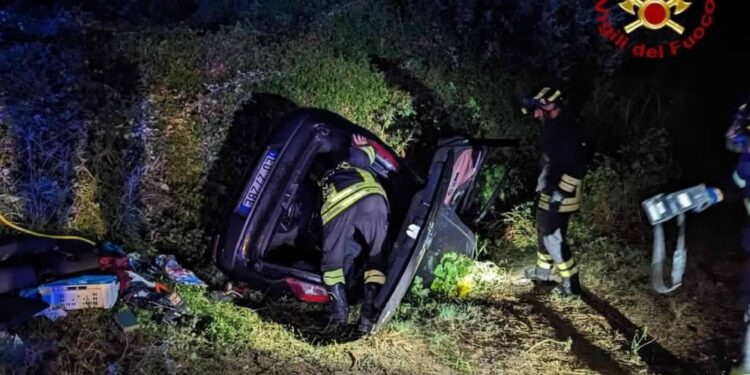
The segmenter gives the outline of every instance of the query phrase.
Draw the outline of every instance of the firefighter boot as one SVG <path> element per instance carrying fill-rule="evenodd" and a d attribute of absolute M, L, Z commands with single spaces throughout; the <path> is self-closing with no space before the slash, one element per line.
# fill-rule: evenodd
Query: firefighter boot
<path fill-rule="evenodd" d="M 329 324 L 343 325 L 347 323 L 348 311 L 348 306 L 346 297 L 345 286 L 343 283 L 337 283 L 335 284 L 326 286 L 329 297 Z"/>
<path fill-rule="evenodd" d="M 537 254 L 537 262 L 536 266 L 527 267 L 524 271 L 524 277 L 529 280 L 536 282 L 547 282 L 551 281 L 551 271 L 553 267 L 553 262 L 551 256 L 545 253 L 538 251 Z"/>
<path fill-rule="evenodd" d="M 524 277 L 529 280 L 536 282 L 551 282 L 551 269 L 542 268 L 538 266 L 531 266 L 524 269 Z"/>
<path fill-rule="evenodd" d="M 369 333 L 372 329 L 375 323 L 376 313 L 374 305 L 374 301 L 381 288 L 381 285 L 376 283 L 366 283 L 364 287 L 364 293 L 358 329 L 361 333 Z"/>
<path fill-rule="evenodd" d="M 562 296 L 566 297 L 577 296 L 582 293 L 578 274 L 575 274 L 570 277 L 563 277 L 561 283 L 553 289 L 553 293 Z"/>

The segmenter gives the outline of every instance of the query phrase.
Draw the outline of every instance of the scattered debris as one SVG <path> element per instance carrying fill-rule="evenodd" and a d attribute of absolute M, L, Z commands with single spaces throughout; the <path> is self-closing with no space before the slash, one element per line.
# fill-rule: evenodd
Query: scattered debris
<path fill-rule="evenodd" d="M 224 290 L 217 290 L 209 292 L 209 298 L 216 301 L 225 302 L 231 302 L 240 299 L 246 298 L 249 291 L 249 289 L 247 288 L 234 285 L 231 281 L 226 283 Z"/>
<path fill-rule="evenodd" d="M 130 309 L 125 309 L 115 314 L 114 318 L 117 324 L 122 328 L 124 332 L 131 332 L 139 328 L 139 324 L 138 323 L 136 317 Z"/>
<path fill-rule="evenodd" d="M 122 299 L 125 303 L 138 308 L 153 310 L 158 310 L 160 321 L 172 325 L 180 324 L 186 320 L 189 311 L 187 306 L 178 294 L 165 285 L 154 281 L 150 281 L 144 277 L 132 271 L 126 271 L 130 279 L 130 284 Z"/>
<path fill-rule="evenodd" d="M 52 321 L 55 321 L 66 316 L 67 316 L 67 312 L 63 309 L 59 307 L 50 307 L 46 309 L 35 315 L 36 316 L 43 316 Z"/>
<path fill-rule="evenodd" d="M 178 284 L 200 286 L 204 287 L 207 285 L 196 276 L 193 272 L 182 267 L 177 261 L 173 255 L 158 255 L 155 260 L 154 263 L 163 269 L 171 280 L 176 281 Z"/>
<path fill-rule="evenodd" d="M 119 282 L 115 276 L 107 275 L 87 275 L 74 278 L 60 280 L 39 286 L 39 292 L 43 300 L 48 303 L 53 307 L 60 307 L 66 310 L 71 310 L 98 307 L 108 309 L 113 307 L 117 300 L 118 294 Z"/>

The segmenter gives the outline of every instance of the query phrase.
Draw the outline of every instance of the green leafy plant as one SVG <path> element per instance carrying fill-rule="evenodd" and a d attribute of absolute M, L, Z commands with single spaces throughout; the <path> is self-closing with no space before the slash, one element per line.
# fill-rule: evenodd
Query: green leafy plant
<path fill-rule="evenodd" d="M 488 202 L 498 185 L 506 173 L 506 168 L 502 165 L 498 164 L 483 168 L 485 171 L 481 174 L 478 182 L 480 202 L 483 204 Z"/>
<path fill-rule="evenodd" d="M 410 296 L 420 304 L 428 298 L 430 293 L 430 289 L 425 287 L 423 279 L 419 276 L 415 276 L 414 280 L 412 283 L 410 290 Z"/>
<path fill-rule="evenodd" d="M 430 290 L 438 294 L 452 298 L 463 297 L 467 295 L 471 289 L 471 281 L 466 277 L 470 275 L 474 263 L 473 259 L 451 252 L 444 255 L 434 272 L 435 277 L 431 285 Z"/>

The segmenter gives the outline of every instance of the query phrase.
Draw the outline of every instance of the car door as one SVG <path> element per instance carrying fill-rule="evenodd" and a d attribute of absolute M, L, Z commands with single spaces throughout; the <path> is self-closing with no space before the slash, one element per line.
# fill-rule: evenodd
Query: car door
<path fill-rule="evenodd" d="M 492 147 L 514 146 L 517 142 L 510 140 L 502 140 L 489 142 L 457 137 L 441 141 L 433 157 L 425 187 L 414 195 L 402 227 L 392 248 L 387 280 L 376 299 L 375 306 L 379 313 L 378 321 L 374 326 L 373 331 L 381 328 L 392 318 L 400 302 L 408 290 L 417 273 L 431 281 L 432 270 L 445 252 L 452 251 L 472 256 L 476 250 L 476 237 L 463 221 L 477 216 L 474 208 L 477 189 L 477 182 Z"/>

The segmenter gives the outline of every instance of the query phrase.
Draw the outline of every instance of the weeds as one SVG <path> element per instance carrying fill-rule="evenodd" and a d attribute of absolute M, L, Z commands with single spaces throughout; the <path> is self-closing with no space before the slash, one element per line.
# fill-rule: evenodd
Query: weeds
<path fill-rule="evenodd" d="M 431 291 L 450 297 L 455 297 L 462 298 L 467 296 L 472 288 L 471 282 L 467 277 L 470 273 L 473 262 L 471 259 L 459 255 L 455 253 L 446 253 L 435 268 L 434 273 L 435 277 L 430 287 Z"/>
<path fill-rule="evenodd" d="M 464 357 L 463 353 L 456 344 L 456 337 L 450 334 L 436 333 L 428 340 L 428 345 L 435 355 L 443 362 L 448 364 L 453 368 L 463 373 L 472 373 L 472 366 Z"/>
<path fill-rule="evenodd" d="M 516 206 L 502 215 L 504 224 L 506 225 L 503 239 L 508 242 L 503 248 L 510 247 L 510 250 L 527 250 L 537 248 L 536 225 L 531 213 L 534 209 L 533 201 Z"/>
<path fill-rule="evenodd" d="M 572 345 L 572 338 L 569 337 L 567 340 L 563 341 L 548 339 L 543 340 L 533 345 L 525 351 L 528 353 L 533 352 L 536 348 L 546 344 L 553 344 L 560 347 L 564 352 L 570 352 Z"/>
<path fill-rule="evenodd" d="M 246 23 L 198 31 L 183 26 L 150 28 L 134 34 L 130 29 L 86 30 L 87 43 L 98 46 L 91 54 L 77 42 L 66 45 L 12 42 L 0 50 L 0 209 L 37 229 L 65 227 L 89 235 L 119 239 L 138 251 L 172 251 L 192 265 L 206 262 L 204 253 L 211 224 L 204 215 L 206 181 L 238 110 L 260 92 L 280 95 L 301 105 L 328 108 L 373 131 L 401 154 L 441 127 L 483 137 L 530 137 L 534 130 L 515 116 L 519 75 L 475 52 L 448 24 L 426 12 L 414 12 L 408 20 L 380 2 L 363 1 L 316 19 L 303 32 L 263 35 Z M 106 311 L 74 312 L 60 325 L 38 320 L 24 327 L 46 373 L 104 373 L 109 364 L 120 366 L 124 373 L 244 373 L 253 370 L 275 373 L 361 372 L 434 373 L 481 371 L 476 362 L 495 368 L 496 363 L 514 364 L 506 372 L 533 373 L 549 369 L 551 358 L 565 363 L 561 371 L 577 369 L 575 361 L 545 350 L 539 358 L 517 357 L 520 340 L 539 343 L 533 350 L 543 352 L 547 327 L 531 312 L 521 310 L 522 319 L 498 310 L 446 301 L 456 298 L 497 301 L 509 286 L 510 269 L 466 258 L 447 256 L 430 290 L 418 281 L 411 288 L 411 303 L 403 303 L 394 322 L 380 334 L 360 342 L 325 345 L 309 342 L 295 328 L 269 320 L 257 311 L 208 300 L 201 289 L 178 288 L 194 314 L 187 327 L 158 326 L 149 313 L 138 313 L 142 329 L 131 336 L 122 335 Z M 618 298 L 633 291 L 615 288 L 625 280 L 638 280 L 642 260 L 638 252 L 610 239 L 591 239 L 590 233 L 623 233 L 638 223 L 636 202 L 644 191 L 663 182 L 663 171 L 671 165 L 664 133 L 652 132 L 642 144 L 622 147 L 625 163 L 610 155 L 602 155 L 587 179 L 583 224 L 571 229 L 582 239 L 582 270 L 587 284 Z M 483 239 L 480 254 L 505 265 L 533 252 L 537 245 L 531 202 L 517 206 L 502 217 L 504 227 Z M 480 191 L 485 199 L 498 178 L 505 175 L 515 196 L 521 196 L 532 158 L 529 146 L 513 154 L 505 166 L 493 169 Z M 417 94 L 399 88 L 369 63 L 372 56 L 390 58 L 425 87 Z M 76 31 L 81 25 L 70 12 L 63 12 L 38 23 L 22 20 L 27 33 L 47 38 L 63 31 Z M 612 101 L 620 99 L 601 85 L 582 114 L 588 119 L 608 118 Z M 638 103 L 620 102 L 617 119 L 603 128 L 617 130 L 619 123 L 634 124 L 649 116 L 632 112 Z M 257 144 L 271 123 L 258 123 L 259 130 L 243 141 Z M 435 96 L 435 108 L 418 108 L 419 95 Z M 515 314 L 522 304 L 502 307 Z M 255 17 L 261 23 L 281 15 Z M 247 168 L 235 163 L 222 171 Z M 0 28 L 13 27 L 19 22 L 5 22 Z M 636 347 L 644 346 L 645 331 Z M 602 280 L 594 275 L 615 275 Z M 475 341 L 485 344 L 480 352 Z"/>
<path fill-rule="evenodd" d="M 645 326 L 640 332 L 636 331 L 631 341 L 630 346 L 630 351 L 631 355 L 635 356 L 639 356 L 639 353 L 643 348 L 656 341 L 656 339 L 648 337 L 648 326 Z"/>

